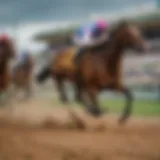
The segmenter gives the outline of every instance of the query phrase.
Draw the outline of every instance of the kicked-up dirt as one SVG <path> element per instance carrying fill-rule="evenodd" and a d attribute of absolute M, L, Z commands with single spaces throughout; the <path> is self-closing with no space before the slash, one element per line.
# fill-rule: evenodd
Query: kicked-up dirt
<path fill-rule="evenodd" d="M 45 102 L 39 101 L 33 101 L 25 103 L 18 104 L 10 108 L 5 108 L 0 110 L 0 160 L 160 160 L 160 118 L 145 118 L 131 117 L 127 124 L 123 125 L 119 125 L 117 122 L 117 116 L 108 114 L 98 119 L 95 119 L 80 110 L 75 110 L 67 108 L 53 108 L 46 106 Z"/>

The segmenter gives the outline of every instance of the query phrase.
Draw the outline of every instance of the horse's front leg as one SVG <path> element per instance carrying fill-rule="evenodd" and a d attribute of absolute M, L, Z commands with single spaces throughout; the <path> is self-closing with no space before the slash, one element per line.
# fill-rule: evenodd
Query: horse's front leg
<path fill-rule="evenodd" d="M 75 101 L 77 101 L 79 103 L 83 103 L 82 93 L 83 95 L 82 91 L 83 93 L 82 89 L 83 91 L 81 84 L 80 86 L 77 82 L 75 85 Z"/>
<path fill-rule="evenodd" d="M 62 78 L 56 78 L 57 89 L 58 89 L 60 96 L 60 100 L 64 103 L 68 103 L 69 101 L 65 92 L 65 88 L 64 90 L 65 86 L 64 88 L 64 82 Z"/>
<path fill-rule="evenodd" d="M 0 108 L 5 106 L 5 101 L 6 103 L 5 99 L 5 95 L 6 96 L 4 92 L 2 90 L 0 93 Z"/>
<path fill-rule="evenodd" d="M 133 96 L 130 90 L 126 87 L 122 87 L 118 90 L 125 95 L 126 99 L 126 104 L 123 112 L 121 118 L 120 116 L 119 122 L 122 123 L 126 122 L 126 121 L 129 117 L 131 115 L 133 103 Z"/>
<path fill-rule="evenodd" d="M 13 84 L 12 84 L 9 92 L 9 96 L 12 102 L 16 100 L 18 92 L 19 89 L 15 83 Z"/>
<path fill-rule="evenodd" d="M 3 107 L 7 105 L 11 104 L 12 99 L 12 95 L 11 88 L 9 88 L 5 89 L 2 93 L 1 91 L 0 97 L 1 96 L 0 100 L 1 98 L 0 102 L 0 106 Z"/>
<path fill-rule="evenodd" d="M 98 92 L 98 90 L 92 87 L 87 87 L 87 91 L 89 98 L 89 102 L 90 102 L 89 106 L 87 106 L 88 111 L 93 114 L 93 115 L 97 117 L 101 115 L 103 113 L 99 105 L 97 96 Z"/>
<path fill-rule="evenodd" d="M 30 81 L 26 86 L 26 93 L 25 98 L 28 99 L 32 96 L 32 85 Z"/>

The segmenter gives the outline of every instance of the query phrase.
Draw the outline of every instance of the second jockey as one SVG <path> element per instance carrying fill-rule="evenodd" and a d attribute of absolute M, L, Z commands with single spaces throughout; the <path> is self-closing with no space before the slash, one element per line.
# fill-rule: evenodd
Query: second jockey
<path fill-rule="evenodd" d="M 28 50 L 24 50 L 19 56 L 18 62 L 19 60 L 19 65 L 23 66 L 27 64 L 25 63 L 27 63 L 30 56 L 30 54 Z"/>
<path fill-rule="evenodd" d="M 98 20 L 97 22 L 87 25 L 82 26 L 78 28 L 73 39 L 74 43 L 79 49 L 76 55 L 76 62 L 79 61 L 80 57 L 82 56 L 86 49 L 87 48 L 89 48 L 101 45 L 102 44 L 106 41 L 108 37 L 108 33 L 107 32 L 109 27 L 108 23 L 104 20 Z"/>
<path fill-rule="evenodd" d="M 3 33 L 3 34 L 0 35 L 0 46 L 3 46 L 7 44 L 11 44 L 12 43 L 11 39 L 8 35 Z"/>

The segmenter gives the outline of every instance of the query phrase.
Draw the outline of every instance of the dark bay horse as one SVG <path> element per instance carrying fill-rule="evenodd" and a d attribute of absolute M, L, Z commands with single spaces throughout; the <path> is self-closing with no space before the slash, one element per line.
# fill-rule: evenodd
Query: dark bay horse
<path fill-rule="evenodd" d="M 77 49 L 76 47 L 72 47 L 62 50 L 52 59 L 50 64 L 43 69 L 41 73 L 37 77 L 38 81 L 43 81 L 47 77 L 52 77 L 57 81 L 59 92 L 60 90 L 62 101 L 67 99 L 66 95 L 64 91 L 63 84 L 64 80 L 68 79 L 75 83 L 77 91 L 77 96 L 81 101 L 83 92 L 82 88 L 87 92 L 89 96 L 90 104 L 86 100 L 83 99 L 84 104 L 91 113 L 98 116 L 101 112 L 99 105 L 97 101 L 97 94 L 102 90 L 107 89 L 124 93 L 127 99 L 127 103 L 123 114 L 121 118 L 120 117 L 120 122 L 125 121 L 129 116 L 131 112 L 132 104 L 132 95 L 128 88 L 123 85 L 122 80 L 122 63 L 124 52 L 127 49 L 131 47 L 137 50 L 137 48 L 142 50 L 146 48 L 145 42 L 138 28 L 133 24 L 122 22 L 116 27 L 110 36 L 109 41 L 99 47 L 95 48 L 87 49 L 85 54 L 80 62 L 79 68 L 75 63 L 75 56 Z"/>
<path fill-rule="evenodd" d="M 15 57 L 16 53 L 15 50 L 15 46 L 11 39 L 6 36 L 2 36 L 2 38 L 0 35 L 0 94 L 2 95 L 3 93 L 7 94 L 9 93 L 8 90 L 10 88 L 11 80 L 11 75 L 10 64 L 10 60 Z"/>
<path fill-rule="evenodd" d="M 147 49 L 146 41 L 143 38 L 139 30 L 136 25 L 132 24 L 133 23 L 121 22 L 117 27 L 112 33 L 109 41 L 100 49 L 88 49 L 82 58 L 80 62 L 79 69 L 77 76 L 80 85 L 82 86 L 81 89 L 85 88 L 84 89 L 87 93 L 89 101 L 85 98 L 83 98 L 84 104 L 89 112 L 96 116 L 100 116 L 102 112 L 98 103 L 97 98 L 98 93 L 104 89 L 108 89 L 113 91 L 117 91 L 125 95 L 127 101 L 122 115 L 119 122 L 125 122 L 131 113 L 132 106 L 132 102 L 133 98 L 131 93 L 127 87 L 123 84 L 122 79 L 122 62 L 125 49 L 131 48 L 140 51 L 146 51 Z"/>
<path fill-rule="evenodd" d="M 34 79 L 32 79 L 34 64 L 34 60 L 33 56 L 29 53 L 28 52 L 27 56 L 23 62 L 21 60 L 17 62 L 17 64 L 13 67 L 12 74 L 12 80 L 14 81 L 12 81 L 14 89 L 14 96 L 16 91 L 16 94 L 18 90 L 21 89 L 24 91 L 25 91 L 26 95 L 25 93 L 25 98 L 29 98 L 31 94 L 32 86 L 32 80 Z"/>

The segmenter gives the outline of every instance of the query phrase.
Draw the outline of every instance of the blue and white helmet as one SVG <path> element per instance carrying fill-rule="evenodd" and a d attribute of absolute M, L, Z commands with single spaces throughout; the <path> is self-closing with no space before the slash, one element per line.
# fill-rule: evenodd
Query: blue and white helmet
<path fill-rule="evenodd" d="M 20 53 L 20 58 L 19 59 L 20 61 L 24 61 L 28 59 L 29 55 L 30 55 L 29 50 L 25 49 Z"/>

